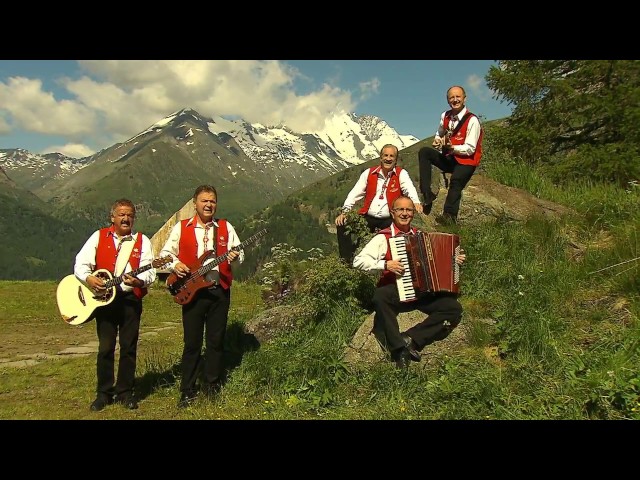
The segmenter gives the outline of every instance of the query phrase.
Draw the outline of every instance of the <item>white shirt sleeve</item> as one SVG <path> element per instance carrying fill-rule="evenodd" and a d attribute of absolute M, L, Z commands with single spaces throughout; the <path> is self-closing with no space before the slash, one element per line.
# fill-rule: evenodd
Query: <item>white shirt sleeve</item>
<path fill-rule="evenodd" d="M 384 270 L 384 263 L 388 248 L 388 242 L 384 234 L 379 234 L 374 236 L 358 255 L 357 254 L 353 261 L 353 267 L 369 272 L 377 270 Z"/>
<path fill-rule="evenodd" d="M 179 250 L 179 244 L 181 233 L 181 222 L 177 222 L 172 229 L 165 243 L 160 252 L 160 256 L 163 257 L 169 255 L 174 259 L 167 267 L 173 271 L 175 267 L 179 261 L 177 254 Z"/>
<path fill-rule="evenodd" d="M 436 130 L 435 137 L 442 138 L 444 138 L 446 131 L 443 126 L 444 122 L 445 114 L 447 112 L 442 112 L 440 118 L 438 129 Z"/>
<path fill-rule="evenodd" d="M 227 221 L 228 237 L 228 250 L 240 244 L 241 243 L 233 226 Z M 242 248 L 239 252 L 239 255 L 236 261 L 230 263 L 232 265 L 236 263 L 236 262 L 243 263 L 244 259 L 244 251 Z"/>
<path fill-rule="evenodd" d="M 414 184 L 405 168 L 400 173 L 399 177 L 400 185 L 403 194 L 407 196 L 417 205 L 421 203 L 416 189 Z"/>
<path fill-rule="evenodd" d="M 95 270 L 96 264 L 96 254 L 100 232 L 97 230 L 90 236 L 76 256 L 74 267 L 74 275 L 81 281 L 85 283 L 88 276 L 92 274 Z"/>
<path fill-rule="evenodd" d="M 152 246 L 150 240 L 146 235 L 139 233 L 142 237 L 141 251 L 140 266 L 145 266 L 151 264 L 154 259 L 153 254 Z M 137 275 L 137 277 L 144 282 L 145 286 L 147 286 L 151 284 L 155 281 L 157 273 L 155 267 L 148 270 Z M 127 268 L 130 272 L 130 265 L 127 265 Z"/>
<path fill-rule="evenodd" d="M 348 211 L 352 209 L 356 202 L 360 200 L 365 197 L 368 176 L 369 172 L 369 168 L 367 168 L 361 175 L 356 183 L 352 189 L 349 193 L 343 205 L 343 211 Z"/>
<path fill-rule="evenodd" d="M 470 156 L 474 154 L 476 149 L 478 140 L 481 132 L 481 128 L 479 120 L 476 116 L 471 116 L 468 122 L 465 140 L 465 143 L 461 145 L 457 145 L 453 146 L 454 153 L 467 156 Z"/>

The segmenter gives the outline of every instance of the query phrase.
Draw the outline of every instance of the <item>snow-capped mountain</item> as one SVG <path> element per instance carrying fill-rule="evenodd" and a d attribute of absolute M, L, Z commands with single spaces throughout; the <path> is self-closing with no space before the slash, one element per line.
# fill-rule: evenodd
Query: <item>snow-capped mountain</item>
<path fill-rule="evenodd" d="M 55 215 L 67 217 L 71 214 L 99 224 L 104 220 L 104 206 L 112 203 L 114 194 L 134 199 L 140 214 L 136 224 L 147 231 L 155 230 L 190 201 L 194 186 L 205 183 L 214 184 L 225 201 L 224 214 L 241 218 L 277 202 L 299 189 L 358 164 L 377 158 L 383 144 L 392 143 L 402 149 L 417 142 L 415 137 L 398 134 L 382 120 L 372 116 L 338 115 L 328 120 L 320 132 L 295 132 L 283 125 L 275 126 L 252 124 L 242 120 L 229 120 L 219 116 L 206 117 L 188 108 L 173 113 L 128 140 L 81 159 L 74 159 L 58 154 L 35 155 L 23 150 L 0 150 L 0 165 L 10 179 L 51 205 Z"/>
<path fill-rule="evenodd" d="M 322 176 L 329 175 L 348 167 L 375 158 L 383 145 L 390 143 L 402 149 L 414 144 L 419 140 L 411 135 L 400 135 L 382 119 L 371 115 L 360 116 L 350 113 L 341 113 L 327 119 L 322 130 L 315 132 L 295 132 L 284 126 L 265 126 L 257 123 L 251 124 L 243 120 L 228 120 L 220 116 L 204 117 L 194 110 L 187 108 L 169 115 L 133 137 L 117 146 L 123 156 L 129 153 L 127 146 L 136 145 L 150 134 L 170 128 L 179 130 L 181 124 L 187 125 L 185 118 L 191 119 L 186 129 L 175 137 L 177 141 L 182 141 L 188 146 L 196 132 L 210 133 L 222 138 L 231 137 L 246 156 L 260 165 L 279 164 L 283 166 L 295 164 Z M 0 164 L 11 178 L 23 187 L 35 192 L 44 188 L 47 183 L 54 181 L 59 182 L 91 164 L 111 147 L 91 156 L 80 159 L 71 158 L 58 153 L 35 154 L 19 148 L 0 150 Z M 228 165 L 229 169 L 237 174 L 243 168 L 235 169 L 233 165 Z M 114 156 L 111 161 L 116 161 L 122 156 Z"/>
<path fill-rule="evenodd" d="M 394 144 L 401 150 L 418 142 L 417 138 L 411 135 L 400 135 L 383 120 L 372 115 L 359 116 L 349 113 L 336 115 L 326 121 L 324 130 L 314 133 L 337 152 L 341 158 L 352 164 L 358 164 L 376 157 L 384 144 Z"/>
<path fill-rule="evenodd" d="M 30 191 L 34 191 L 40 188 L 51 180 L 65 178 L 88 165 L 90 162 L 90 158 L 80 159 L 68 157 L 59 153 L 35 154 L 23 149 L 18 148 L 16 149 L 0 149 L 0 164 L 10 178 L 18 184 Z"/>
<path fill-rule="evenodd" d="M 245 154 L 257 162 L 267 164 L 273 162 L 295 163 L 306 166 L 310 170 L 325 169 L 334 172 L 342 169 L 377 157 L 383 145 L 391 143 L 403 149 L 419 141 L 413 135 L 400 135 L 384 121 L 374 116 L 359 116 L 349 113 L 338 114 L 326 120 L 324 128 L 317 132 L 295 132 L 284 126 L 267 126 L 257 123 L 251 124 L 243 120 L 228 120 L 218 116 L 207 118 L 190 109 L 184 109 L 173 114 L 151 126 L 148 130 L 158 130 L 171 123 L 175 123 L 175 119 L 190 114 L 205 128 L 217 135 L 226 134 L 233 137 Z M 186 136 L 194 132 L 185 132 Z"/>

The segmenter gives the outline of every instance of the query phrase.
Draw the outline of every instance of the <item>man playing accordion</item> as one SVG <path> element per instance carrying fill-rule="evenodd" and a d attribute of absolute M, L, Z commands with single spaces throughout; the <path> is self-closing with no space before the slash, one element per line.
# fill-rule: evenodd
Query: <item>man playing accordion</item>
<path fill-rule="evenodd" d="M 411 300 L 401 300 L 402 278 L 408 278 L 411 283 L 408 261 L 397 257 L 392 250 L 393 238 L 403 235 L 425 235 L 411 225 L 416 210 L 413 201 L 405 196 L 400 196 L 393 203 L 391 213 L 393 222 L 389 228 L 379 231 L 353 260 L 353 267 L 368 271 L 381 271 L 381 276 L 374 294 L 373 301 L 375 311 L 373 332 L 376 337 L 389 351 L 398 368 L 407 368 L 411 360 L 420 361 L 420 351 L 429 344 L 447 337 L 460 322 L 463 309 L 457 298 L 458 291 L 432 289 L 432 290 L 412 292 Z M 419 310 L 428 315 L 425 319 L 405 332 L 400 332 L 397 318 L 399 313 Z M 459 248 L 451 250 L 451 259 L 441 264 L 450 264 L 450 268 L 458 268 L 466 259 L 464 251 Z M 441 249 L 429 250 L 429 256 L 443 256 Z"/>

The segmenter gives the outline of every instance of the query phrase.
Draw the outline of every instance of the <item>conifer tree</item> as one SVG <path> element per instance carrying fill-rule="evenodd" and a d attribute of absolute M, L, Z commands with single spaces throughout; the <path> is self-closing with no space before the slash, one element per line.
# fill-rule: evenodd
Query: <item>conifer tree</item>
<path fill-rule="evenodd" d="M 509 149 L 514 156 L 530 164 L 545 164 L 557 180 L 581 178 L 616 182 L 621 184 L 640 179 L 640 60 L 500 60 L 498 66 L 491 67 L 485 78 L 489 87 L 494 91 L 494 98 L 507 102 L 513 106 L 512 116 L 507 120 L 507 128 L 499 134 L 498 144 Z"/>

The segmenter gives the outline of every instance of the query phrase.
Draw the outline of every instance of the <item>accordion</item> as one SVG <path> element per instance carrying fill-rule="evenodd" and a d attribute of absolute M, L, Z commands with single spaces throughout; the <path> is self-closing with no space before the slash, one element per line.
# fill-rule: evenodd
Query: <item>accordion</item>
<path fill-rule="evenodd" d="M 460 266 L 455 260 L 460 251 L 460 239 L 458 235 L 438 232 L 419 232 L 414 235 L 403 235 L 389 238 L 392 259 L 401 261 L 405 267 L 404 274 L 396 280 L 401 302 L 407 302 L 416 300 L 418 294 L 428 292 L 446 292 L 459 293 Z"/>

